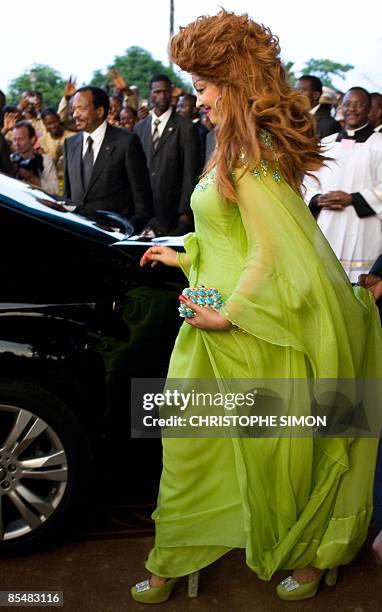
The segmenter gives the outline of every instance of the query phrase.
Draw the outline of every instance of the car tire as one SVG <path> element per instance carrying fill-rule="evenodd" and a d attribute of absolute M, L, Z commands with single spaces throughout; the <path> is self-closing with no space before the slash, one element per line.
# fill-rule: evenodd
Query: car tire
<path fill-rule="evenodd" d="M 91 465 L 89 445 L 81 429 L 80 422 L 73 411 L 57 396 L 41 387 L 26 381 L 0 378 L 0 554 L 15 554 L 24 553 L 57 541 L 69 528 L 73 530 L 81 526 Z"/>

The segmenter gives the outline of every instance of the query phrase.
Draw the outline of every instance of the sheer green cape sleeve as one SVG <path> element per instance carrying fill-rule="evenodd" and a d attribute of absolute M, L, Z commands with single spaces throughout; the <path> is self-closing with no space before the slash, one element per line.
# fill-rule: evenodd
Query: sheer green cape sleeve
<path fill-rule="evenodd" d="M 190 287 L 196 282 L 195 279 L 197 274 L 197 270 L 199 259 L 199 248 L 197 239 L 195 233 L 191 232 L 184 237 L 184 244 L 185 252 L 177 252 L 177 261 L 179 266 L 183 272 L 190 282 Z"/>
<path fill-rule="evenodd" d="M 314 376 L 320 378 L 370 376 L 379 375 L 381 371 L 382 339 L 377 309 L 371 294 L 359 287 L 353 288 L 332 250 L 302 199 L 283 180 L 277 182 L 270 176 L 258 178 L 247 172 L 242 176 L 236 176 L 237 202 L 231 204 L 239 207 L 248 245 L 245 263 L 237 286 L 225 303 L 222 312 L 230 321 L 248 333 L 274 344 L 292 347 L 307 354 Z"/>

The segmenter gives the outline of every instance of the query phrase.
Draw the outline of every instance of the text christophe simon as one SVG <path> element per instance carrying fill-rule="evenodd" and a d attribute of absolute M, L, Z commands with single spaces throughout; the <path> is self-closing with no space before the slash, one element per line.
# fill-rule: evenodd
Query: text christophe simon
<path fill-rule="evenodd" d="M 212 427 L 216 426 L 220 427 L 236 425 L 261 427 L 326 426 L 326 417 L 321 417 L 310 415 L 295 416 L 289 415 L 256 415 L 222 414 L 216 415 L 208 414 L 208 409 L 204 415 L 191 415 L 187 419 L 182 416 L 172 414 L 164 418 L 145 415 L 143 419 L 143 426 L 148 427 L 158 426 L 163 427 L 180 427 L 188 425 L 194 427 L 207 426 Z M 257 390 L 252 390 L 245 393 L 210 393 L 193 391 L 185 393 L 178 390 L 167 389 L 162 393 L 143 393 L 143 409 L 150 412 L 156 408 L 176 409 L 184 414 L 189 407 L 220 408 L 226 411 L 231 411 L 240 408 L 253 408 L 256 402 Z"/>

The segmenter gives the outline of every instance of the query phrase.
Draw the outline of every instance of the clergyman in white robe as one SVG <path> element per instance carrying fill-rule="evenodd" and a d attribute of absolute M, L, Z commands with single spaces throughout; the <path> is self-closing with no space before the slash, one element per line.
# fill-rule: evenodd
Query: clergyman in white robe
<path fill-rule="evenodd" d="M 359 274 L 368 272 L 373 263 L 382 252 L 382 134 L 374 132 L 368 125 L 355 130 L 343 130 L 339 133 L 326 137 L 321 141 L 324 154 L 333 159 L 313 175 L 319 180 L 319 184 L 310 177 L 306 177 L 304 184 L 306 189 L 305 200 L 318 214 L 317 222 L 352 282 L 357 282 Z M 315 202 L 319 195 L 339 190 L 352 194 L 352 204 L 340 210 L 316 207 Z"/>

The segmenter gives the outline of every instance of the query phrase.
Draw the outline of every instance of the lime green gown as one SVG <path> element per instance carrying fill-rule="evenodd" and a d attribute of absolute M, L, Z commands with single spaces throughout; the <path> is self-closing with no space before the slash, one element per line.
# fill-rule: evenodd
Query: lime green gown
<path fill-rule="evenodd" d="M 204 331 L 183 323 L 176 341 L 169 366 L 168 379 L 259 378 L 377 378 L 382 370 L 381 334 L 377 310 L 369 293 L 360 287 L 354 289 L 303 201 L 270 167 L 268 172 L 255 171 L 236 178 L 236 202 L 225 202 L 216 189 L 214 171 L 201 180 L 194 191 L 191 203 L 195 218 L 195 232 L 185 238 L 185 253 L 178 258 L 191 286 L 217 287 L 225 300 L 221 312 L 241 330 Z M 233 548 L 244 548 L 247 565 L 262 579 L 268 580 L 278 569 L 292 569 L 311 565 L 321 569 L 332 568 L 350 562 L 366 538 L 372 511 L 371 502 L 377 439 L 373 438 L 226 438 L 163 438 L 163 466 L 157 507 L 153 515 L 156 527 L 155 545 L 145 564 L 149 571 L 164 577 L 177 577 L 205 567 Z"/>

